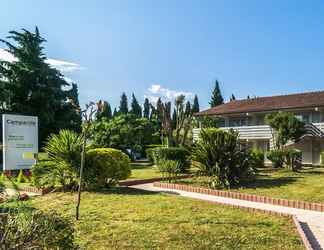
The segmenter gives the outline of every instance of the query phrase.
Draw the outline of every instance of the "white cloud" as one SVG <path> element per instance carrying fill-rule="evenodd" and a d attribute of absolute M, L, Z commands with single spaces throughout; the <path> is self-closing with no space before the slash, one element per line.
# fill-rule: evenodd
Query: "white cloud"
<path fill-rule="evenodd" d="M 150 85 L 152 86 L 148 89 L 149 91 L 150 92 L 154 94 L 158 93 L 160 91 L 161 87 L 160 85 Z"/>
<path fill-rule="evenodd" d="M 147 95 L 144 96 L 149 99 L 151 103 L 157 104 L 156 103 L 159 97 L 160 98 L 165 101 L 173 101 L 177 96 L 182 95 L 189 99 L 193 98 L 193 93 L 184 91 L 170 90 L 172 89 L 165 88 L 158 84 L 153 84 L 148 88 Z"/>
<path fill-rule="evenodd" d="M 5 50 L 1 48 L 0 49 L 0 60 L 2 60 L 10 62 L 16 61 L 16 58 L 11 54 Z"/>
<path fill-rule="evenodd" d="M 79 70 L 84 69 L 79 64 L 65 61 L 48 58 L 45 62 L 49 64 L 51 66 L 55 68 L 63 73 L 70 73 Z M 14 56 L 5 50 L 1 48 L 0 49 L 0 60 L 9 61 L 7 62 L 12 62 L 17 60 Z"/>
<path fill-rule="evenodd" d="M 48 58 L 50 59 L 46 59 L 45 62 L 49 64 L 53 67 L 57 69 L 62 72 L 72 72 L 83 69 L 79 64 L 68 62 L 60 60 L 52 59 Z"/>

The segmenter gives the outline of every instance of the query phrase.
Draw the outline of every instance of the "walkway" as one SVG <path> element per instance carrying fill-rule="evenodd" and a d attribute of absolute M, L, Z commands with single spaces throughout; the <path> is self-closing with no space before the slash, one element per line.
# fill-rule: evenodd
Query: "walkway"
<path fill-rule="evenodd" d="M 152 182 L 147 184 L 135 185 L 129 187 L 133 188 L 157 192 L 166 192 L 176 194 L 185 197 L 209 201 L 224 204 L 244 207 L 249 208 L 260 209 L 290 215 L 295 215 L 303 228 L 307 235 L 308 239 L 312 245 L 313 249 L 320 250 L 324 250 L 324 213 L 320 212 L 313 211 L 293 208 L 281 206 L 262 203 L 242 200 L 210 195 L 171 189 L 162 188 L 154 187 Z"/>

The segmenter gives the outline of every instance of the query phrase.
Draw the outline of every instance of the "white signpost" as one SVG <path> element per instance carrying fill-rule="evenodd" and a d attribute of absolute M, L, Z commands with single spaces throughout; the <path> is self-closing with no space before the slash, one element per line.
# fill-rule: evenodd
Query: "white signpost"
<path fill-rule="evenodd" d="M 4 114 L 6 115 L 2 115 L 3 142 L 3 170 L 30 169 L 35 162 L 33 155 L 38 153 L 38 118 L 33 116 L 11 115 Z"/>

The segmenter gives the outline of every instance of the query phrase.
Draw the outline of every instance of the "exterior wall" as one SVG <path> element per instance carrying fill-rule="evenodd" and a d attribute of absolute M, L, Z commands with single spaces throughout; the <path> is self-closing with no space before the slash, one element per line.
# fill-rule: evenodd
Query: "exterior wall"
<path fill-rule="evenodd" d="M 240 139 L 248 142 L 249 144 L 259 148 L 265 152 L 269 150 L 269 145 L 272 149 L 272 131 L 269 125 L 265 125 L 264 119 L 267 113 L 268 112 L 260 112 L 256 113 L 245 113 L 233 115 L 225 115 L 221 117 L 224 121 L 221 128 L 225 130 L 233 129 L 238 131 Z M 302 160 L 304 164 L 312 164 L 319 165 L 321 161 L 320 154 L 324 149 L 324 139 L 314 138 L 304 138 L 302 143 L 290 145 L 293 147 L 302 150 Z M 294 110 L 289 111 L 295 114 L 295 116 L 306 123 L 311 123 L 324 132 L 324 107 L 319 108 L 313 108 Z M 198 139 L 200 128 L 196 129 L 193 129 L 193 138 L 194 140 Z M 265 158 L 265 162 L 270 162 Z"/>
<path fill-rule="evenodd" d="M 306 164 L 321 165 L 321 158 L 320 156 L 322 151 L 324 151 L 324 139 L 314 138 L 304 138 L 301 142 L 288 146 L 298 149 L 302 151 L 302 163 Z M 243 130 L 239 129 L 240 139 L 250 147 L 255 147 L 260 149 L 264 152 L 270 151 L 271 145 L 271 133 L 267 132 L 263 134 L 259 132 L 263 130 L 257 130 L 252 127 L 264 127 L 262 126 L 250 126 L 251 130 L 248 132 L 245 131 L 250 127 L 246 126 Z M 197 140 L 199 136 L 200 129 L 193 129 L 193 139 Z M 314 124 L 324 132 L 324 123 L 319 124 Z M 265 156 L 265 163 L 271 163 Z M 227 130 L 230 128 L 223 128 Z M 239 127 L 232 129 L 238 129 Z"/>

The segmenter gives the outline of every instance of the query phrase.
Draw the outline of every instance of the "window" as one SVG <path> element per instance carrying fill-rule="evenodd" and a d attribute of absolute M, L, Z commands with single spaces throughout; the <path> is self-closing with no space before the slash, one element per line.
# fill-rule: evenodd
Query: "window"
<path fill-rule="evenodd" d="M 312 115 L 312 121 L 313 123 L 317 123 L 320 122 L 320 113 L 318 112 L 313 112 Z"/>
<path fill-rule="evenodd" d="M 229 121 L 229 126 L 232 127 L 244 126 L 248 126 L 248 118 L 230 118 Z"/>

